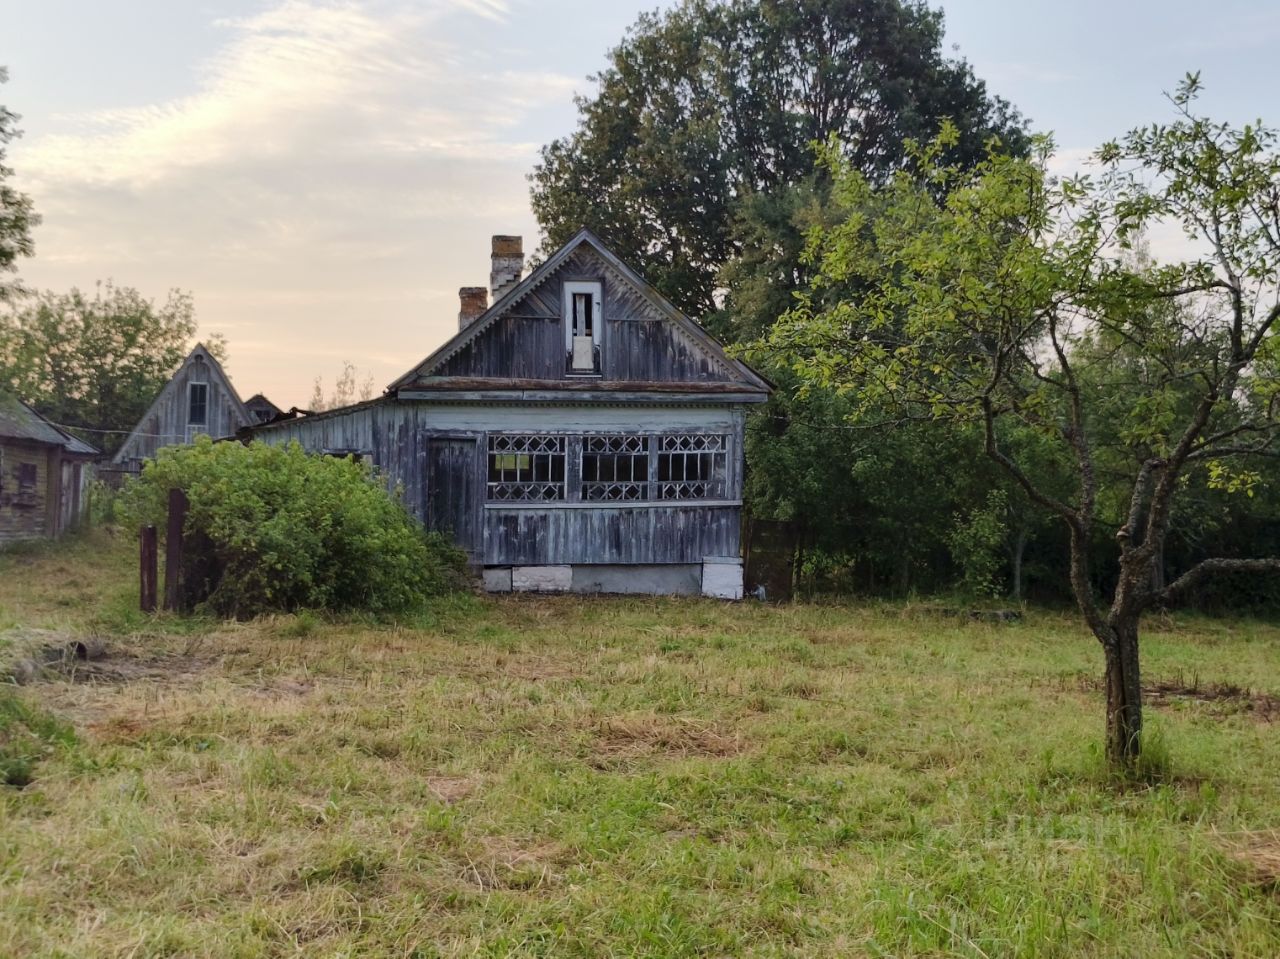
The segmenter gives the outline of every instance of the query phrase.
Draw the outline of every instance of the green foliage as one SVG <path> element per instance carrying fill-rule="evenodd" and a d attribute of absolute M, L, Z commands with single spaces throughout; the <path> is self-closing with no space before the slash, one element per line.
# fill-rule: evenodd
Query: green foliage
<path fill-rule="evenodd" d="M 844 212 L 835 226 L 811 229 L 806 256 L 819 274 L 797 305 L 764 339 L 757 353 L 771 359 L 789 357 L 793 374 L 811 389 L 832 390 L 848 397 L 855 415 L 887 423 L 927 419 L 956 428 L 975 428 L 973 452 L 985 451 L 1028 502 L 1068 523 L 1079 551 L 1089 550 L 1097 523 L 1099 542 L 1111 542 L 1137 509 L 1131 581 L 1141 582 L 1176 522 L 1192 530 L 1206 513 L 1188 490 L 1247 494 L 1263 481 L 1262 466 L 1224 466 L 1225 459 L 1267 452 L 1277 427 L 1274 294 L 1280 269 L 1280 245 L 1263 214 L 1280 185 L 1274 135 L 1260 126 L 1235 130 L 1191 114 L 1191 86 L 1174 98 L 1181 117 L 1172 124 L 1143 128 L 1100 150 L 1101 176 L 1055 179 L 1046 172 L 1053 142 L 1039 137 L 1025 159 L 994 150 L 972 169 L 947 160 L 959 132 L 948 123 L 930 143 L 909 143 L 910 164 L 881 184 L 856 168 L 833 143 L 821 155 L 833 177 L 832 202 Z M 1172 220 L 1209 254 L 1169 265 L 1154 264 L 1142 251 L 1142 230 Z"/>
<path fill-rule="evenodd" d="M 43 293 L 6 314 L 0 314 L 0 384 L 36 407 L 41 413 L 61 425 L 97 431 L 125 431 L 132 430 L 189 351 L 197 327 L 191 295 L 174 289 L 162 305 L 145 298 L 135 289 L 100 283 L 91 298 L 75 288 L 68 294 Z M 109 454 L 123 442 L 123 435 L 94 432 L 87 437 Z M 220 359 L 225 359 L 225 347 L 217 336 L 205 344 Z"/>
<path fill-rule="evenodd" d="M 909 163 L 882 184 L 849 163 L 837 141 L 828 142 L 822 160 L 834 179 L 832 196 L 848 213 L 835 227 L 813 229 L 806 256 L 820 271 L 811 291 L 766 337 L 767 353 L 790 353 L 792 370 L 804 382 L 853 397 L 859 414 L 894 421 L 927 420 L 978 429 L 983 454 L 1068 531 L 1065 567 L 1077 605 L 1105 652 L 1114 681 L 1107 685 L 1107 760 L 1132 769 L 1140 750 L 1142 717 L 1137 627 L 1145 610 L 1177 601 L 1214 572 L 1280 572 L 1280 557 L 1200 556 L 1168 583 L 1163 559 L 1171 528 L 1191 503 L 1185 491 L 1207 473 L 1208 492 L 1253 492 L 1261 476 L 1256 470 L 1227 471 L 1222 459 L 1267 456 L 1280 434 L 1280 347 L 1276 346 L 1280 318 L 1279 135 L 1260 125 L 1235 129 L 1192 112 L 1199 78 L 1191 76 L 1173 97 L 1177 120 L 1138 129 L 1097 151 L 1100 177 L 1053 178 L 1047 170 L 1053 142 L 1037 137 L 1028 158 L 992 151 L 971 170 L 947 160 L 960 132 L 947 122 L 929 143 L 908 143 Z M 1199 255 L 1165 266 L 1143 261 L 1142 232 L 1167 223 L 1179 226 Z M 1058 491 L 1006 439 L 1010 433 L 1037 435 L 1069 469 L 1070 489 Z M 1093 566 L 1095 537 L 1111 541 L 1108 581 L 1098 582 Z M 815 295 L 834 288 L 843 291 L 834 303 Z"/>
<path fill-rule="evenodd" d="M 393 613 L 413 608 L 428 596 L 458 587 L 463 561 L 459 553 L 439 536 L 425 534 L 367 466 L 346 458 L 309 456 L 297 443 L 284 447 L 215 443 L 201 436 L 195 446 L 166 448 L 124 492 L 119 510 L 132 527 L 150 523 L 164 529 L 169 489 L 184 489 L 190 502 L 186 533 L 210 539 L 216 562 L 207 605 L 219 614 L 245 617 L 272 610 L 323 609 Z"/>
<path fill-rule="evenodd" d="M 772 276 L 783 279 L 797 270 L 804 221 L 789 215 L 807 199 L 788 197 L 789 186 L 812 179 L 811 141 L 839 137 L 850 164 L 876 179 L 901 165 L 903 138 L 930 134 L 941 117 L 951 117 L 961 132 L 948 157 L 964 164 L 981 158 L 986 140 L 996 136 L 1015 150 L 1025 139 L 1021 120 L 1005 101 L 990 95 L 965 62 L 944 56 L 942 16 L 923 3 L 894 0 L 723 0 L 687 0 L 668 12 L 643 14 L 611 55 L 595 96 L 579 98 L 579 130 L 544 147 L 532 180 L 532 204 L 551 250 L 582 226 L 590 226 L 684 311 L 706 317 L 720 309 L 721 269 L 745 250 L 754 263 L 773 262 Z M 751 222 L 770 224 L 765 242 L 754 230 Z"/>
<path fill-rule="evenodd" d="M 34 211 L 30 197 L 18 191 L 6 182 L 15 172 L 5 164 L 6 145 L 21 134 L 14 125 L 20 117 L 0 104 L 0 305 L 10 302 L 24 292 L 19 283 L 3 278 L 15 271 L 18 258 L 30 256 L 35 252 L 30 230 L 39 224 L 40 218 Z M 7 68 L 0 66 L 0 84 L 8 80 Z"/>
<path fill-rule="evenodd" d="M 962 574 L 959 585 L 965 593 L 976 596 L 998 596 L 1004 590 L 999 575 L 1003 563 L 1002 549 L 1008 532 L 1005 519 L 1008 509 L 1007 495 L 1001 490 L 991 490 L 984 506 L 973 508 L 963 515 L 956 515 L 956 525 L 947 538 L 952 555 Z"/>

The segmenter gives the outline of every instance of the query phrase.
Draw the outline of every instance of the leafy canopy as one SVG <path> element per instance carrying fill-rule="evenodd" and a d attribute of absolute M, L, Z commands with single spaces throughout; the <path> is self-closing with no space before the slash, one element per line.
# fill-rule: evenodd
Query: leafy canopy
<path fill-rule="evenodd" d="M 40 217 L 35 213 L 30 197 L 16 189 L 9 182 L 15 171 L 5 163 L 8 143 L 21 135 L 15 125 L 20 117 L 0 103 L 0 306 L 12 301 L 23 292 L 21 285 L 5 276 L 16 272 L 17 259 L 31 256 L 35 251 L 30 231 L 40 223 Z M 0 83 L 8 82 L 8 69 L 0 66 Z"/>
<path fill-rule="evenodd" d="M 580 98 L 578 131 L 546 146 L 532 178 L 532 203 L 550 251 L 588 225 L 685 312 L 701 318 L 714 313 L 722 300 L 720 270 L 741 252 L 753 229 L 766 222 L 786 253 L 796 232 L 784 210 L 747 209 L 754 197 L 772 197 L 785 208 L 789 185 L 803 183 L 813 172 L 810 142 L 837 138 L 850 165 L 877 181 L 903 165 L 902 139 L 932 133 L 941 117 L 951 117 L 958 134 L 950 146 L 950 159 L 966 164 L 981 158 L 986 141 L 995 135 L 1015 150 L 1024 140 L 1020 118 L 1002 99 L 991 97 L 966 63 L 942 55 L 942 16 L 922 3 L 893 0 L 687 0 L 669 11 L 643 15 L 611 55 L 595 96 Z M 751 243 L 755 255 L 770 262 L 772 242 Z M 797 265 L 792 255 L 775 270 L 783 277 Z M 754 214 L 754 226 L 737 220 Z"/>
<path fill-rule="evenodd" d="M 847 216 L 834 227 L 813 230 L 807 254 L 819 268 L 818 291 L 827 285 L 858 289 L 831 304 L 808 294 L 767 337 L 765 353 L 787 356 L 802 381 L 855 397 L 862 409 L 981 428 L 983 449 L 1035 503 L 1059 517 L 1068 528 L 1071 589 L 1089 626 L 1107 652 L 1107 755 L 1127 766 L 1138 757 L 1142 729 L 1137 627 L 1144 609 L 1176 599 L 1212 573 L 1280 570 L 1280 558 L 1219 556 L 1203 558 L 1165 586 L 1158 563 L 1192 475 L 1202 466 L 1216 490 L 1252 490 L 1251 473 L 1224 465 L 1271 454 L 1280 420 L 1280 165 L 1275 132 L 1259 123 L 1236 128 L 1193 112 L 1200 79 L 1192 74 L 1172 97 L 1176 120 L 1140 128 L 1096 151 L 1099 175 L 1053 179 L 1046 170 L 1053 144 L 1038 137 L 1028 159 L 993 152 L 972 170 L 947 161 L 959 131 L 948 123 L 929 144 L 908 143 L 911 163 L 882 186 L 849 163 L 833 140 L 824 158 Z M 1103 504 L 1099 464 L 1117 464 L 1116 448 L 1129 455 L 1127 507 L 1115 537 L 1117 575 L 1100 603 L 1088 547 Z M 1071 469 L 1071 489 L 1053 491 L 1005 439 L 1009 422 L 1050 442 Z M 1135 255 L 1143 233 L 1164 222 L 1179 225 L 1192 252 L 1181 260 L 1158 266 Z M 1116 406 L 1121 396 L 1132 402 L 1129 413 Z"/>
<path fill-rule="evenodd" d="M 68 294 L 44 293 L 27 300 L 7 314 L 0 314 L 0 385 L 17 394 L 59 424 L 94 431 L 117 431 L 90 434 L 92 442 L 109 453 L 119 446 L 188 353 L 197 328 L 191 295 L 174 289 L 162 304 L 147 299 L 131 287 L 118 287 L 109 282 L 98 286 L 91 298 L 75 288 Z M 225 346 L 216 335 L 205 344 L 220 359 L 225 359 Z"/>

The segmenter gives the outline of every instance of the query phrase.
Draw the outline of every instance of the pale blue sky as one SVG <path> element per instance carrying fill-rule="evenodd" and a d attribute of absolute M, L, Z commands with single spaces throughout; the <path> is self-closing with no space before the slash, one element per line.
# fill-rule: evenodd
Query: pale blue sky
<path fill-rule="evenodd" d="M 262 390 L 282 405 L 305 403 L 317 373 L 330 380 L 349 359 L 384 385 L 438 345 L 456 327 L 457 287 L 487 282 L 488 235 L 515 231 L 537 245 L 525 178 L 540 144 L 573 128 L 572 100 L 639 12 L 656 4 L 575 0 L 373 0 L 337 4 L 315 1 L 0 0 L 0 62 L 11 69 L 0 100 L 22 114 L 26 135 L 10 152 L 19 186 L 31 193 L 46 221 L 36 234 L 38 256 L 21 268 L 29 284 L 62 290 L 109 277 L 160 298 L 172 286 L 193 290 L 202 328 L 229 337 L 232 376 L 244 396 Z M 1014 102 L 1040 130 L 1053 130 L 1068 165 L 1132 125 L 1168 116 L 1161 95 L 1188 70 L 1201 69 L 1208 90 L 1202 102 L 1216 117 L 1280 121 L 1271 52 L 1280 44 L 1280 4 L 1263 2 L 956 0 L 945 4 L 949 40 L 996 92 Z"/>

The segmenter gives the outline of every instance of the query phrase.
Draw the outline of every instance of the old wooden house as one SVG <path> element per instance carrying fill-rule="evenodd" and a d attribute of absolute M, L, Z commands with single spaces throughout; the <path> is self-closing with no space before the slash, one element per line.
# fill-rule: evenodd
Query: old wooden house
<path fill-rule="evenodd" d="M 115 473 L 138 473 L 145 461 L 154 457 L 159 448 L 190 443 L 197 435 L 207 434 L 215 438 L 234 436 L 237 431 L 259 421 L 245 406 L 216 358 L 201 344 L 197 344 L 156 398 L 112 459 L 111 468 Z"/>
<path fill-rule="evenodd" d="M 250 435 L 271 442 L 299 441 L 308 450 L 365 457 L 403 494 L 407 507 L 433 529 L 448 532 L 482 570 L 490 590 L 675 593 L 738 597 L 742 592 L 740 549 L 744 425 L 748 406 L 766 400 L 770 387 L 763 378 L 724 351 L 698 324 L 678 311 L 585 229 L 525 277 L 521 238 L 493 237 L 491 286 L 462 288 L 459 333 L 389 386 L 384 396 L 352 407 L 251 428 Z"/>
<path fill-rule="evenodd" d="M 88 508 L 88 486 L 93 474 L 93 462 L 99 455 L 98 450 L 54 425 L 12 395 L 0 391 L 0 545 L 25 540 L 55 537 L 78 525 Z"/>

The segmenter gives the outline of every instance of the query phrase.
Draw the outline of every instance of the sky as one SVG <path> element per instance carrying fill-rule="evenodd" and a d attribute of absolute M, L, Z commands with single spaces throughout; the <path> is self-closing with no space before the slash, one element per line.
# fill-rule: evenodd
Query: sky
<path fill-rule="evenodd" d="M 488 284 L 490 235 L 523 234 L 527 253 L 539 245 L 526 182 L 541 145 L 574 129 L 574 95 L 592 93 L 590 79 L 639 13 L 670 3 L 583 0 L 0 0 L 0 62 L 11 70 L 0 101 L 21 115 L 25 136 L 10 146 L 15 186 L 31 195 L 44 223 L 35 231 L 36 256 L 20 265 L 20 276 L 31 287 L 63 291 L 110 279 L 162 302 L 171 287 L 193 292 L 202 335 L 218 331 L 229 341 L 229 372 L 243 398 L 262 391 L 280 406 L 307 405 L 317 375 L 329 386 L 349 361 L 381 388 L 417 363 L 457 329 L 458 287 Z M 1170 116 L 1164 96 L 1188 70 L 1200 70 L 1207 90 L 1200 104 L 1217 119 L 1280 122 L 1271 52 L 1280 42 L 1280 4 L 1263 0 L 1109 0 L 951 0 L 944 5 L 949 53 L 967 59 L 992 92 L 1011 100 L 1038 130 L 1054 132 L 1062 168 L 1078 168 L 1093 147 L 1133 126 Z"/>

